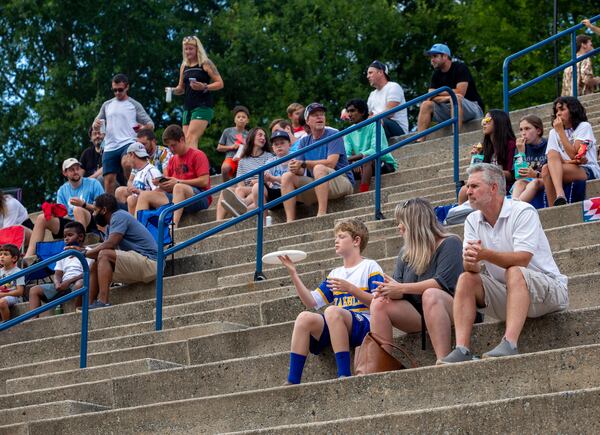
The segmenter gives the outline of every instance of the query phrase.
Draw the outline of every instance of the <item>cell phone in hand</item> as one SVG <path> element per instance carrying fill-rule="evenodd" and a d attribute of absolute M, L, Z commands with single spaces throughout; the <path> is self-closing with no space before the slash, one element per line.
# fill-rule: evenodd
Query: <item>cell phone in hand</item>
<path fill-rule="evenodd" d="M 166 177 L 160 177 L 159 179 L 159 183 L 167 182 L 170 179 Z"/>

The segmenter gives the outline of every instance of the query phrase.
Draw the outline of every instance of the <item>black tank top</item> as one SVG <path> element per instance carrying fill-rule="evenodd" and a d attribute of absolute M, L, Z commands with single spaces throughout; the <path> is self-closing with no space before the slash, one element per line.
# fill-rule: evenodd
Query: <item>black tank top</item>
<path fill-rule="evenodd" d="M 192 89 L 190 85 L 190 78 L 194 78 L 199 82 L 210 84 L 210 77 L 206 71 L 200 66 L 196 65 L 194 66 L 184 66 L 183 78 L 185 87 L 184 100 L 184 108 L 187 110 L 192 110 L 199 107 L 212 107 L 214 106 L 212 95 L 210 91 L 197 91 Z"/>

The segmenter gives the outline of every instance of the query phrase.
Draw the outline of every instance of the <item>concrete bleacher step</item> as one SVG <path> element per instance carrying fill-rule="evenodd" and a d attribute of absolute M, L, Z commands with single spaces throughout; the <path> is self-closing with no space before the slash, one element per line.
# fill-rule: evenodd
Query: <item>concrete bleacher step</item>
<path fill-rule="evenodd" d="M 90 403 L 70 400 L 52 402 L 8 409 L 4 409 L 0 410 L 0 422 L 4 425 L 42 420 L 50 418 L 56 418 L 80 414 L 86 414 L 100 411 L 108 409 L 108 407 Z"/>
<path fill-rule="evenodd" d="M 322 422 L 344 418 L 411 410 L 415 411 L 533 395 L 553 393 L 599 387 L 600 378 L 593 376 L 597 369 L 595 361 L 600 357 L 600 345 L 590 345 L 540 352 L 501 359 L 478 361 L 451 366 L 429 367 L 286 387 L 267 388 L 239 393 L 226 394 L 104 411 L 91 421 L 86 415 L 30 423 L 26 427 L 30 434 L 41 433 L 42 427 L 51 433 L 96 433 L 135 428 L 142 432 L 179 433 L 183 432 L 208 433 L 247 430 L 310 422 Z M 470 379 L 477 379 L 482 388 L 473 388 Z M 357 395 L 376 400 L 356 400 Z M 159 390 L 160 385 L 155 383 L 155 388 Z"/>
<path fill-rule="evenodd" d="M 387 433 L 402 434 L 429 433 L 594 433 L 600 432 L 600 424 L 595 411 L 600 407 L 600 388 L 587 388 L 554 393 L 527 395 L 517 398 L 494 400 L 486 400 L 473 404 L 446 406 L 413 411 L 381 413 L 376 410 L 369 416 L 343 418 L 331 421 L 278 426 L 265 429 L 229 432 L 231 435 L 270 434 L 304 435 L 330 433 L 358 434 L 371 433 L 383 434 Z"/>
<path fill-rule="evenodd" d="M 13 394 L 36 390 L 95 381 L 161 370 L 173 369 L 182 366 L 174 363 L 148 358 L 136 360 L 81 369 L 51 372 L 34 376 L 20 377 L 11 378 L 6 381 L 6 394 Z"/>

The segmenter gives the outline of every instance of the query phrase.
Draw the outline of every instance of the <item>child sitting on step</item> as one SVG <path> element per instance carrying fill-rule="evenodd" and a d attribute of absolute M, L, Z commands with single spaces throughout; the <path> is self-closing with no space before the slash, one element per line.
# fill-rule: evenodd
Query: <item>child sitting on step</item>
<path fill-rule="evenodd" d="M 56 262 L 55 271 L 53 278 L 53 283 L 37 285 L 31 288 L 29 294 L 29 308 L 32 310 L 41 306 L 42 302 L 48 303 L 82 287 L 83 285 L 83 269 L 80 260 L 74 256 L 69 256 Z M 64 230 L 64 237 L 65 249 L 82 246 L 85 238 L 85 229 L 81 223 L 74 221 L 66 224 Z M 90 267 L 94 260 L 88 257 L 88 264 Z M 78 298 L 77 306 L 81 305 L 80 298 Z"/>
<path fill-rule="evenodd" d="M 543 122 L 538 116 L 532 115 L 528 115 L 521 118 L 519 125 L 520 136 L 516 142 L 517 150 L 520 154 L 524 154 L 527 167 L 519 169 L 515 166 L 515 176 L 520 175 L 513 185 L 512 196 L 513 199 L 527 202 L 531 202 L 535 197 L 538 192 L 544 188 L 544 183 L 541 175 L 543 166 L 547 163 L 546 151 L 547 141 L 543 136 Z"/>
<path fill-rule="evenodd" d="M 351 376 L 350 365 L 350 347 L 360 346 L 370 327 L 369 307 L 373 298 L 372 292 L 378 287 L 373 282 L 383 281 L 383 271 L 376 261 L 361 257 L 361 252 L 366 248 L 368 241 L 368 230 L 362 222 L 352 219 L 337 224 L 334 229 L 335 237 L 335 251 L 343 260 L 343 266 L 333 269 L 324 281 L 315 290 L 310 291 L 301 280 L 292 261 L 287 256 L 279 257 L 283 265 L 287 268 L 302 303 L 309 309 L 318 309 L 326 305 L 332 304 L 325 309 L 324 314 L 306 311 L 299 314 L 295 322 L 291 344 L 290 365 L 287 384 L 299 384 L 308 352 L 318 355 L 322 350 L 331 346 L 335 354 L 338 377 Z"/>
<path fill-rule="evenodd" d="M 22 298 L 25 288 L 25 278 L 22 276 L 0 286 L 0 314 L 3 322 L 10 319 L 10 308 L 16 304 L 22 302 Z M 22 270 L 16 265 L 20 256 L 20 252 L 18 247 L 12 244 L 5 244 L 0 246 L 0 278 L 5 278 Z"/>

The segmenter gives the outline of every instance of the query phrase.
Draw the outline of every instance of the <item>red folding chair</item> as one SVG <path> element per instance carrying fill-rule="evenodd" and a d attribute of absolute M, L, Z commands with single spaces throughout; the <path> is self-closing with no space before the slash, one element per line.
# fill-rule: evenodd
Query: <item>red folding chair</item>
<path fill-rule="evenodd" d="M 23 226 L 17 225 L 0 229 L 0 244 L 12 244 L 18 247 L 21 252 L 23 252 L 24 246 L 25 235 Z"/>

